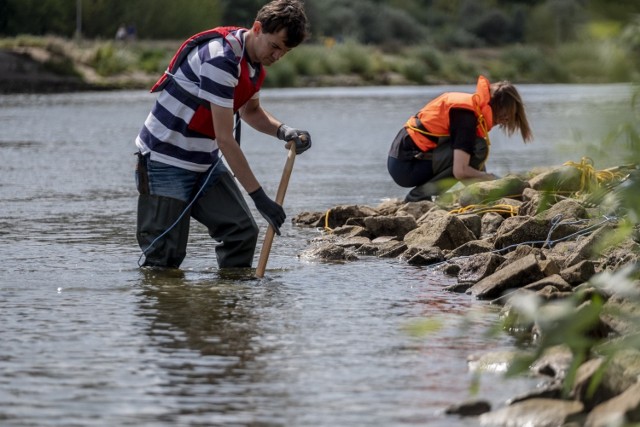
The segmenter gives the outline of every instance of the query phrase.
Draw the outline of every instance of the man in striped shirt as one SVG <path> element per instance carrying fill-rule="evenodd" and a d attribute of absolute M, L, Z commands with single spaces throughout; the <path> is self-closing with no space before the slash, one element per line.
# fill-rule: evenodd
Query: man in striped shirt
<path fill-rule="evenodd" d="M 300 0 L 274 0 L 260 9 L 251 28 L 220 27 L 195 35 L 184 43 L 172 60 L 168 69 L 151 91 L 159 91 L 159 95 L 136 140 L 139 152 L 136 179 L 139 193 L 138 204 L 137 238 L 145 259 L 141 265 L 178 268 L 186 255 L 190 216 L 204 224 L 212 238 L 222 243 L 216 247 L 218 265 L 222 268 L 251 266 L 258 235 L 258 227 L 231 173 L 251 196 L 257 209 L 278 234 L 286 216 L 282 207 L 266 195 L 251 169 L 234 135 L 234 114 L 259 131 L 286 141 L 286 148 L 296 143 L 296 153 L 302 153 L 312 146 L 309 133 L 286 126 L 261 107 L 259 92 L 265 73 L 263 67 L 273 64 L 307 37 L 307 19 Z M 222 163 L 220 153 L 224 156 L 231 171 Z"/>

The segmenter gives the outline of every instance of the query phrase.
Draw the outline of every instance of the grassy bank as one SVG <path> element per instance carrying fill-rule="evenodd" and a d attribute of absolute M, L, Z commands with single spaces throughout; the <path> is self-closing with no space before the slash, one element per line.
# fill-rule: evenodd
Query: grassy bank
<path fill-rule="evenodd" d="M 270 68 L 265 85 L 269 87 L 345 86 L 371 85 L 419 85 L 474 82 L 478 74 L 485 74 L 491 79 L 507 79 L 521 83 L 605 83 L 634 81 L 640 76 L 639 63 L 622 47 L 608 41 L 573 43 L 553 48 L 525 45 L 510 46 L 499 48 L 463 49 L 445 51 L 426 45 L 409 46 L 395 49 L 361 45 L 352 42 L 336 43 L 329 41 L 323 44 L 305 44 L 295 49 Z M 109 40 L 73 40 L 54 37 L 21 36 L 9 39 L 0 39 L 0 49 L 23 54 L 41 63 L 46 70 L 60 75 L 77 77 L 93 86 L 109 88 L 147 88 L 162 72 L 181 41 L 140 41 L 120 42 Z"/>

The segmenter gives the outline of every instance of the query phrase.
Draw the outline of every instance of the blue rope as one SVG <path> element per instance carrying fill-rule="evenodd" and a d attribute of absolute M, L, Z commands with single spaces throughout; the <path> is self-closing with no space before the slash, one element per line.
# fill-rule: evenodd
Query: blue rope
<path fill-rule="evenodd" d="M 568 240 L 573 237 L 576 236 L 589 234 L 592 230 L 598 228 L 602 225 L 608 222 L 614 222 L 619 219 L 615 217 L 610 217 L 603 215 L 604 220 L 579 231 L 555 240 L 550 240 L 550 237 L 554 230 L 561 225 L 579 224 L 588 221 L 583 219 L 570 222 L 560 222 L 561 216 L 560 214 L 553 218 L 552 222 L 552 226 L 545 241 L 530 241 L 518 243 L 499 249 L 490 251 L 487 253 L 498 253 L 512 249 L 522 245 L 529 245 L 542 244 L 542 248 L 547 244 L 549 249 L 555 244 L 565 240 Z M 475 255 L 469 255 L 467 256 L 461 256 L 457 257 L 427 266 L 427 268 L 431 269 L 450 262 L 454 260 L 469 258 L 473 257 Z"/>

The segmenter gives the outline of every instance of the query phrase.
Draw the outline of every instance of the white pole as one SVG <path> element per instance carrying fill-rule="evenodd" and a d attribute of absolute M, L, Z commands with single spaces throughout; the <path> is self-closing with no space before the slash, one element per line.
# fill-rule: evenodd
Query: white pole
<path fill-rule="evenodd" d="M 76 0 L 76 38 L 79 39 L 82 37 L 82 0 Z"/>

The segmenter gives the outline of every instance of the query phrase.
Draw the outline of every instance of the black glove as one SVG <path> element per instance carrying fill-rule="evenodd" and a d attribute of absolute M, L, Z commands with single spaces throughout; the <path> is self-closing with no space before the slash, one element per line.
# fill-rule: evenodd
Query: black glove
<path fill-rule="evenodd" d="M 296 146 L 296 154 L 300 154 L 307 150 L 311 147 L 312 143 L 311 138 L 309 132 L 292 128 L 284 124 L 282 124 L 278 127 L 277 134 L 278 139 L 283 140 L 288 142 L 294 139 Z"/>
<path fill-rule="evenodd" d="M 269 224 L 273 227 L 275 232 L 280 236 L 280 227 L 283 223 L 286 217 L 286 215 L 282 207 L 274 201 L 269 198 L 261 187 L 248 195 L 253 199 L 253 200 L 257 209 Z"/>

